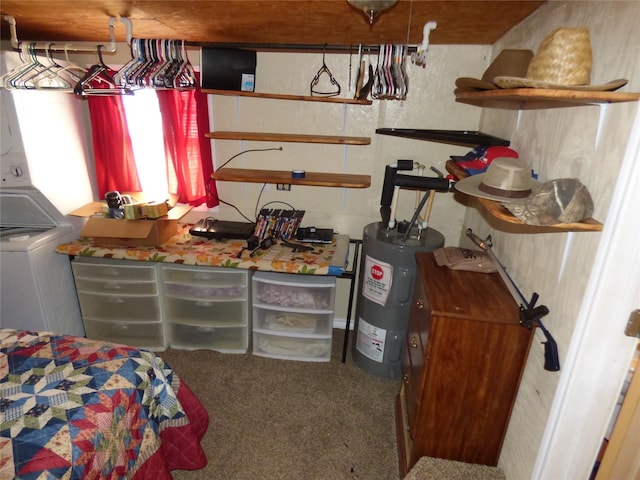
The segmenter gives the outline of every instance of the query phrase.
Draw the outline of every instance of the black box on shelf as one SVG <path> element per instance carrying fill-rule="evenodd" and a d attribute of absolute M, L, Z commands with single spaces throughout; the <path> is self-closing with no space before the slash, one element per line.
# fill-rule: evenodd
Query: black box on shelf
<path fill-rule="evenodd" d="M 210 89 L 240 91 L 248 91 L 253 92 L 255 84 L 255 74 L 257 59 L 256 52 L 251 50 L 227 48 L 213 48 L 205 47 L 201 49 L 201 87 L 204 89 Z"/>

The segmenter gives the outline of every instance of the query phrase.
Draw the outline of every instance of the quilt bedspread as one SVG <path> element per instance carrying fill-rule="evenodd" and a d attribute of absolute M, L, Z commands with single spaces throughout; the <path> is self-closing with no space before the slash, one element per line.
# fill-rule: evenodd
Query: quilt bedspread
<path fill-rule="evenodd" d="M 188 388 L 161 358 L 152 353 L 121 345 L 50 333 L 0 329 L 0 478 L 41 479 L 110 478 L 171 478 L 169 471 L 175 469 L 198 469 L 207 463 L 199 443 L 207 428 L 209 419 L 206 411 Z"/>

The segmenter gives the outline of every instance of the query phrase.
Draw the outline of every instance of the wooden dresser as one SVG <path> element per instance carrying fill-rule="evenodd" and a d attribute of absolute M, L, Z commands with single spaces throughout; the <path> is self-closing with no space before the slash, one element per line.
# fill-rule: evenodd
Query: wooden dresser
<path fill-rule="evenodd" d="M 401 479 L 421 456 L 426 456 L 496 466 L 521 378 L 534 332 L 519 325 L 519 309 L 497 273 L 489 274 L 451 270 L 437 265 L 432 252 L 416 253 L 418 271 L 402 363 L 403 380 L 396 404 L 396 419 Z"/>

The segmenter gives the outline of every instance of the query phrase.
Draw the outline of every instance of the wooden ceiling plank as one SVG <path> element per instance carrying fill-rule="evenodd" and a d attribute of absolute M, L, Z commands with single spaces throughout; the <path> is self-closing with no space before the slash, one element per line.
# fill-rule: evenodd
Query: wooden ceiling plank
<path fill-rule="evenodd" d="M 430 34 L 430 44 L 492 44 L 510 29 L 537 9 L 544 1 L 421 1 L 399 0 L 396 5 L 383 12 L 371 27 L 363 14 L 344 1 L 332 0 L 299 1 L 271 0 L 94 0 L 85 3 L 73 0 L 1 0 L 0 9 L 1 15 L 12 15 L 16 20 L 19 39 L 38 41 L 102 41 L 109 37 L 108 22 L 110 16 L 128 16 L 133 22 L 133 37 L 180 39 L 195 43 L 240 43 L 294 45 L 341 45 L 406 43 L 410 31 L 409 45 L 421 44 L 424 23 L 435 20 L 439 26 Z M 116 40 L 123 43 L 126 39 L 125 28 L 116 28 Z M 8 39 L 8 28 L 1 28 L 2 38 Z"/>

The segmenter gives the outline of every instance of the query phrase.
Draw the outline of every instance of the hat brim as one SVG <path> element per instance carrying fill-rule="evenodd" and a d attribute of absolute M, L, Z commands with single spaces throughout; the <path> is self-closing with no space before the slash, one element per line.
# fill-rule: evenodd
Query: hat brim
<path fill-rule="evenodd" d="M 523 204 L 528 197 L 518 198 L 512 198 L 489 194 L 479 189 L 479 186 L 485 176 L 485 172 L 481 174 L 473 175 L 465 178 L 455 183 L 454 188 L 458 191 L 467 195 L 497 201 L 503 203 L 508 203 Z M 531 180 L 532 184 L 532 188 L 539 184 L 539 182 L 532 178 Z"/>
<path fill-rule="evenodd" d="M 469 77 L 461 77 L 456 79 L 455 84 L 458 89 L 463 90 L 494 90 L 498 88 L 494 83 L 489 82 Z"/>
<path fill-rule="evenodd" d="M 540 81 L 528 78 L 500 76 L 494 78 L 495 85 L 502 89 L 525 88 L 557 89 L 562 90 L 595 91 L 613 91 L 618 89 L 627 84 L 629 80 L 623 79 L 619 79 L 613 80 L 605 84 L 597 85 L 577 85 L 557 84 Z"/>

